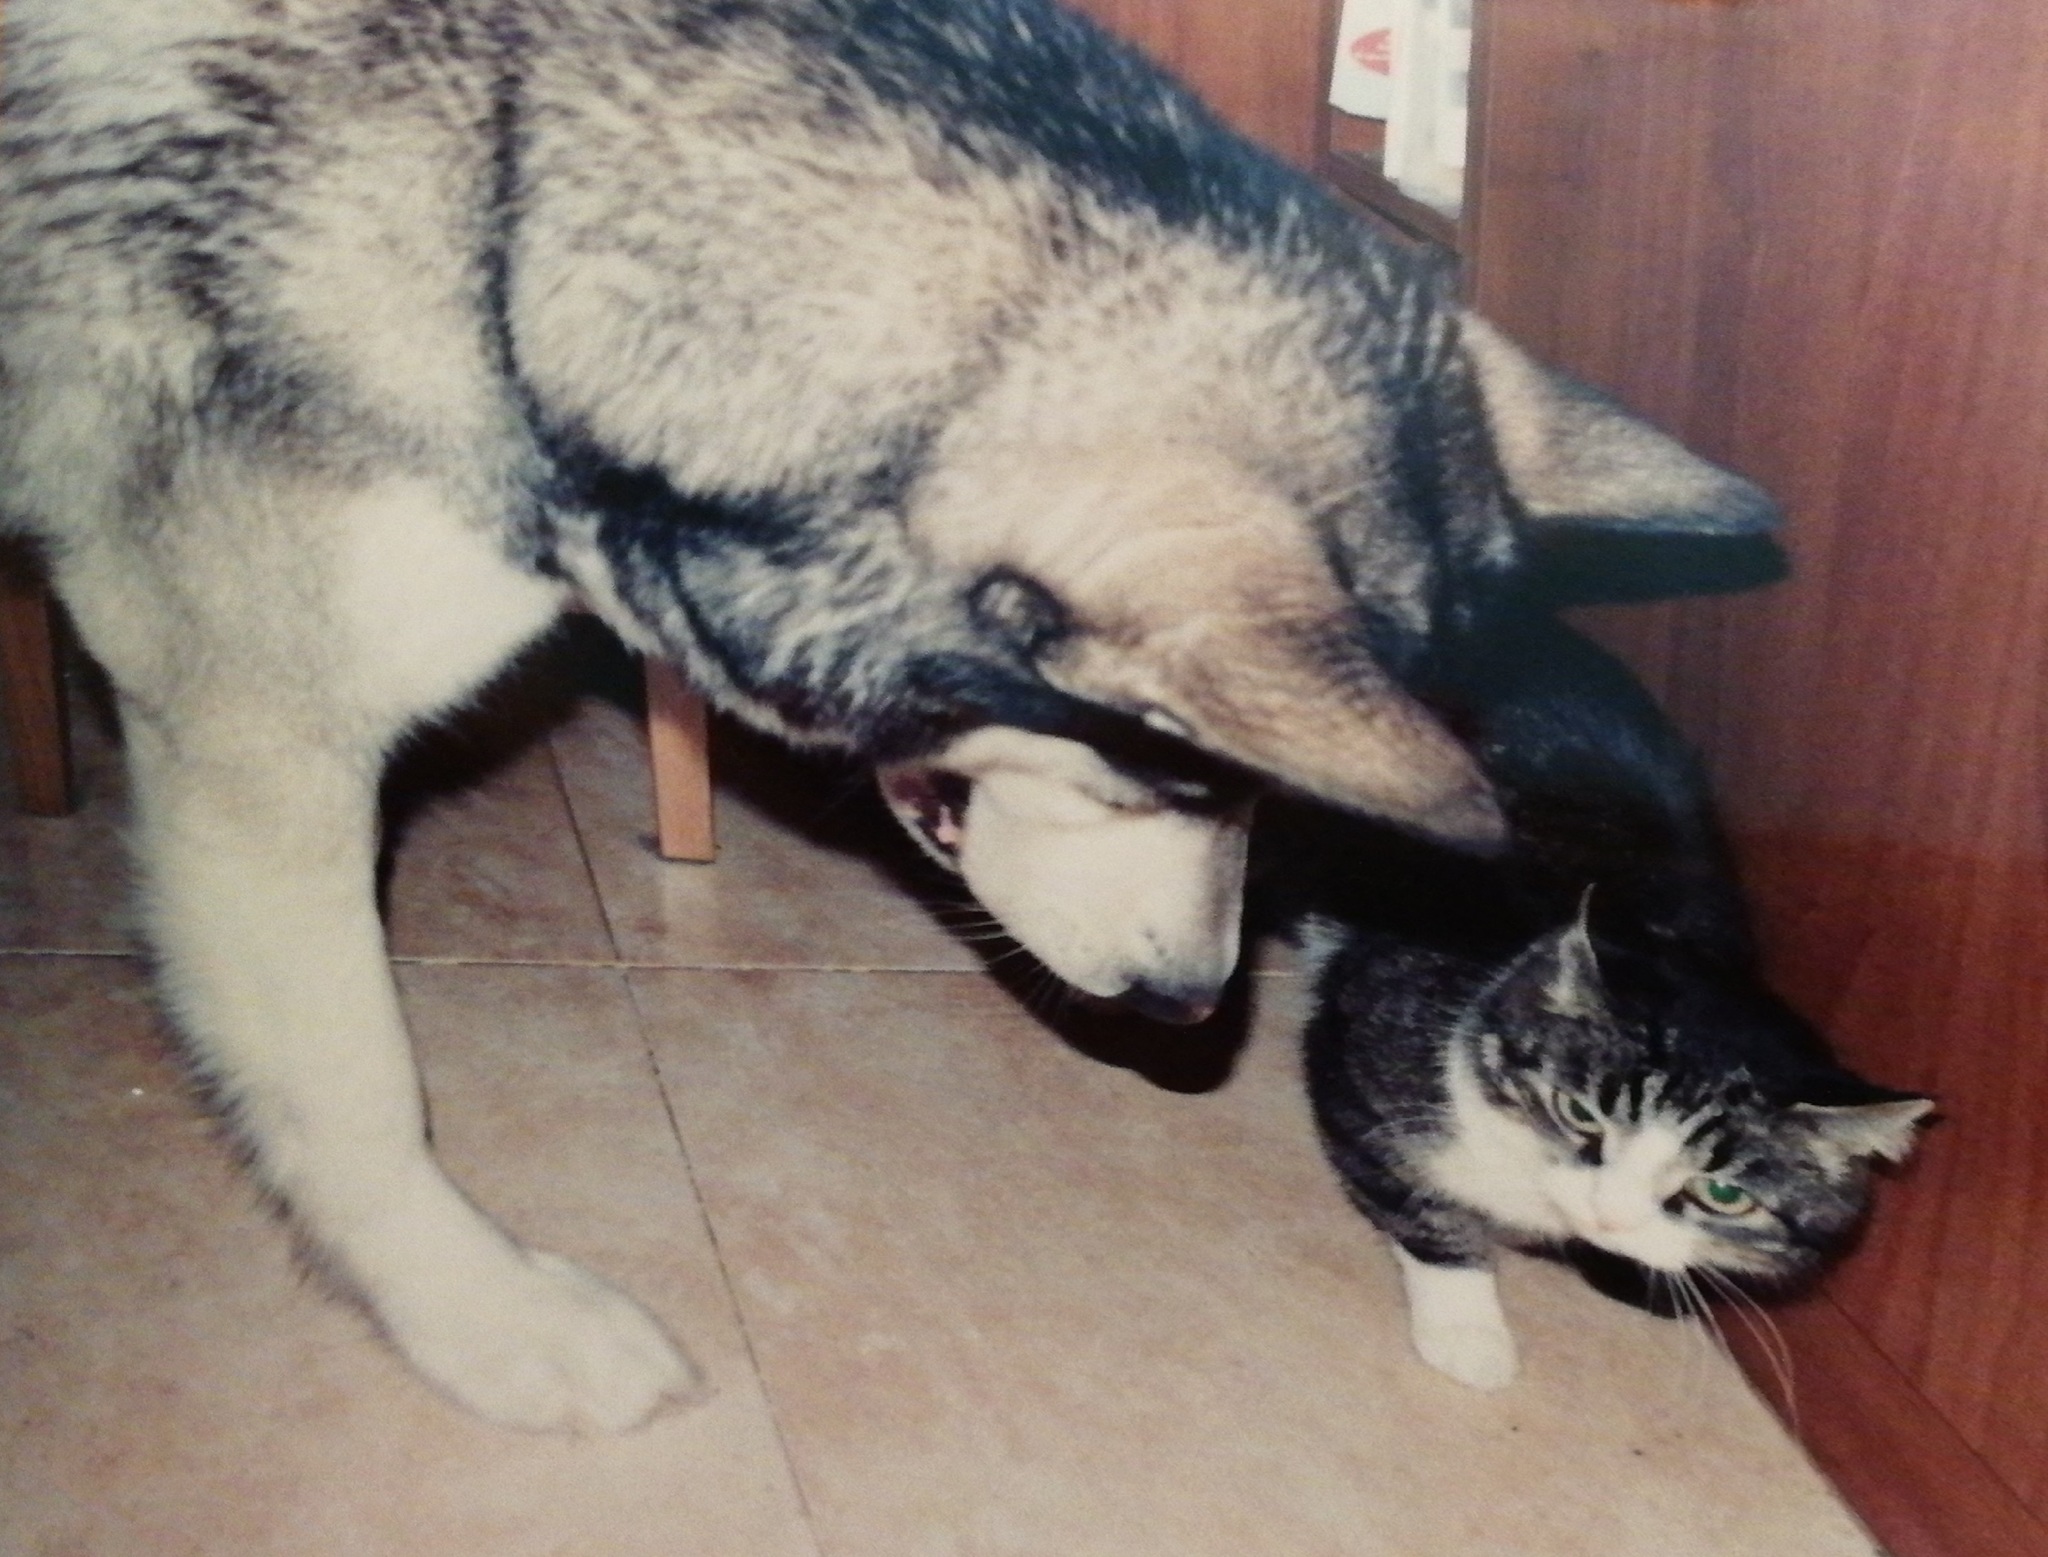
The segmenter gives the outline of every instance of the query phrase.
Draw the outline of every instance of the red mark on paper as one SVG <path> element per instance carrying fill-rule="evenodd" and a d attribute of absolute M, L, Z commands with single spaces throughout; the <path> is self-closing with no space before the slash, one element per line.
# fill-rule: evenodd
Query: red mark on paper
<path fill-rule="evenodd" d="M 1384 75 L 1391 75 L 1391 28 L 1381 28 L 1360 34 L 1349 46 L 1349 55 L 1361 68 Z"/>

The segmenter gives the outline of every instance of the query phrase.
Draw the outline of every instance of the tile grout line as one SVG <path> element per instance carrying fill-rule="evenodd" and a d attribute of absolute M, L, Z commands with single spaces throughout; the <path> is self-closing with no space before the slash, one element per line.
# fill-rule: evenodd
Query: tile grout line
<path fill-rule="evenodd" d="M 651 1028 L 630 966 L 619 969 L 637 1025 L 644 1057 L 657 1090 L 723 1284 L 748 1363 L 754 1377 L 797 1504 L 816 1557 L 825 1557 L 825 1544 L 792 1447 L 766 1375 L 726 1251 L 700 1185 L 695 1165 L 652 1041 Z"/>
<path fill-rule="evenodd" d="M 872 975 L 891 974 L 934 976 L 986 976 L 980 968 L 905 967 L 886 964 L 866 965 L 728 962 L 667 962 L 625 958 L 597 959 L 444 955 L 407 955 L 391 957 L 393 964 L 437 966 L 604 968 L 643 972 L 775 972 Z"/>
<path fill-rule="evenodd" d="M 546 738 L 550 769 L 576 844 L 580 863 L 613 955 L 612 964 L 618 965 L 622 963 L 621 946 L 611 911 L 591 857 L 585 830 L 574 797 L 571 793 L 557 741 L 558 729 L 549 729 Z"/>
<path fill-rule="evenodd" d="M 815 974 L 900 975 L 942 977 L 958 976 L 989 977 L 986 968 L 913 966 L 887 963 L 862 964 L 720 961 L 663 961 L 626 957 L 592 959 L 588 958 L 443 954 L 399 954 L 388 958 L 395 965 L 435 966 L 613 968 L 639 972 L 782 972 Z M 1301 970 L 1284 968 L 1249 969 L 1244 976 L 1257 980 L 1297 980 L 1307 976 Z M 49 952 L 53 955 L 104 956 L 147 956 L 141 949 L 131 952 Z M 37 949 L 21 949 L 16 955 L 46 955 Z"/>
<path fill-rule="evenodd" d="M 501 957 L 449 954 L 392 954 L 387 959 L 393 966 L 612 969 L 636 972 L 724 972 L 926 976 L 987 978 L 986 970 L 978 967 L 917 967 L 892 964 L 812 964 L 787 962 L 689 961 L 655 961 L 622 957 L 598 958 Z M 149 948 L 0 947 L 0 958 L 60 957 L 64 958 L 151 961 L 153 956 Z M 1304 976 L 1297 971 L 1282 969 L 1254 969 L 1248 976 L 1257 979 L 1292 979 Z"/>
<path fill-rule="evenodd" d="M 58 957 L 63 958 L 150 961 L 153 955 L 145 948 L 107 949 L 50 947 L 0 947 L 0 958 Z"/>

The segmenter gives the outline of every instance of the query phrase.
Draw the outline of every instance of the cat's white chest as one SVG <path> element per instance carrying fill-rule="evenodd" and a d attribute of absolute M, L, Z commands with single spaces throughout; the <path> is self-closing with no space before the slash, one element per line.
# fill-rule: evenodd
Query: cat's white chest
<path fill-rule="evenodd" d="M 1567 1237 L 1573 1232 L 1561 1210 L 1543 1186 L 1555 1169 L 1554 1147 L 1524 1120 L 1492 1106 L 1483 1096 L 1464 1054 L 1454 1051 L 1447 1061 L 1446 1078 L 1450 1101 L 1450 1140 L 1422 1164 L 1424 1172 L 1446 1196 L 1470 1206 L 1510 1228 L 1543 1237 Z"/>

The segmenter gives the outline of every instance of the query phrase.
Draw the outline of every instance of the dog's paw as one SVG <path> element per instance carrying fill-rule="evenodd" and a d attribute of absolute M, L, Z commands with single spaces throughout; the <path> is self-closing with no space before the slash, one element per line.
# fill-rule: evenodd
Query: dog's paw
<path fill-rule="evenodd" d="M 621 1432 L 638 1426 L 666 1411 L 702 1401 L 711 1393 L 701 1373 L 636 1302 L 565 1259 L 542 1252 L 519 1250 L 484 1280 L 464 1286 L 459 1304 L 434 1305 L 438 1312 L 383 1313 L 395 1341 L 422 1373 L 459 1404 L 493 1423 L 526 1430 L 560 1432 Z"/>
<path fill-rule="evenodd" d="M 1412 1327 L 1412 1340 L 1419 1357 L 1438 1372 L 1475 1389 L 1491 1392 L 1506 1388 L 1519 1373 L 1517 1345 L 1505 1325 L 1468 1322 L 1430 1324 L 1417 1321 Z"/>

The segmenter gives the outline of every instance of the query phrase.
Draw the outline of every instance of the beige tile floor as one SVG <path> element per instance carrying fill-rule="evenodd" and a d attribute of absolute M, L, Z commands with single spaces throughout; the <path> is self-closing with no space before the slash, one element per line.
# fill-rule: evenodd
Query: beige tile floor
<path fill-rule="evenodd" d="M 638 1557 L 1849 1557 L 1872 1547 L 1729 1366 L 1692 1331 L 1607 1302 L 1551 1266 L 1516 1260 L 1504 1278 L 1529 1359 L 1525 1380 L 1497 1398 L 1464 1392 L 1410 1360 L 1391 1265 L 1318 1161 L 1291 1053 L 1301 990 L 1284 972 L 1253 979 L 1246 1045 L 1101 1021 L 1058 1033 L 986 974 L 899 880 L 906 857 L 857 787 L 727 741 L 719 865 L 666 866 L 651 856 L 639 733 L 613 702 L 577 693 L 581 664 L 559 657 L 481 742 L 500 758 L 467 788 L 416 762 L 432 800 L 413 812 L 389 884 L 390 929 L 446 1161 L 513 1228 L 621 1279 L 687 1339 L 719 1387 L 711 1404 L 619 1440 L 553 1441 L 478 1426 L 413 1382 L 352 1312 L 319 1295 L 179 1084 L 123 909 L 115 754 L 84 726 L 88 807 L 68 821 L 0 821 L 0 1557 Z"/>

